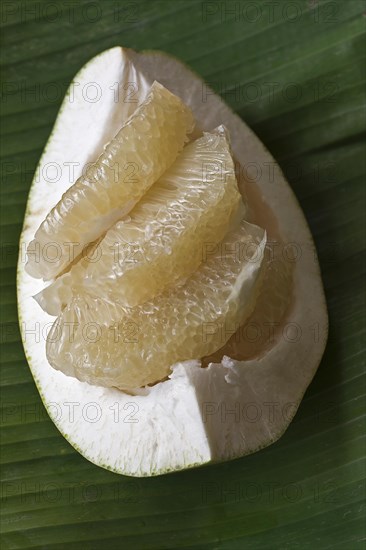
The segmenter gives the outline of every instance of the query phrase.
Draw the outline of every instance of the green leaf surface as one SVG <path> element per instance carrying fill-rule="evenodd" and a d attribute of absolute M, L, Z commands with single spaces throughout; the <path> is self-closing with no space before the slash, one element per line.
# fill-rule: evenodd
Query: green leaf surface
<path fill-rule="evenodd" d="M 85 549 L 164 549 L 179 548 L 230 550 L 364 548 L 364 482 L 365 474 L 363 353 L 365 327 L 363 286 L 366 267 L 361 255 L 365 247 L 363 226 L 365 161 L 365 4 L 362 0 L 225 1 L 171 0 L 38 1 L 3 1 L 1 8 L 2 73 L 1 152 L 1 342 L 2 548 Z M 44 409 L 24 357 L 17 321 L 15 278 L 18 244 L 30 182 L 66 89 L 74 74 L 94 55 L 117 44 L 136 49 L 160 49 L 180 58 L 210 83 L 259 136 L 280 163 L 305 212 L 318 249 L 330 315 L 330 334 L 325 356 L 292 424 L 279 442 L 255 454 L 233 462 L 150 479 L 130 479 L 96 467 L 79 455 L 61 436 Z"/>

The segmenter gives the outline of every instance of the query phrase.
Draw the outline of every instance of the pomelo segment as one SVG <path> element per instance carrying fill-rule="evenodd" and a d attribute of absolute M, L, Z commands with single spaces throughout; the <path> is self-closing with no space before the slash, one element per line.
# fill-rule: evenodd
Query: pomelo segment
<path fill-rule="evenodd" d="M 258 295 L 254 310 L 244 323 L 233 333 L 223 347 L 203 359 L 203 365 L 207 366 L 210 362 L 219 363 L 226 356 L 238 360 L 247 360 L 264 356 L 275 344 L 282 335 L 283 327 L 283 321 L 294 298 L 292 281 L 294 267 L 294 263 L 285 258 L 278 252 L 274 254 L 270 244 L 266 249 L 265 253 L 261 287 L 261 291 Z M 283 244 L 277 241 L 278 249 L 283 248 Z"/>
<path fill-rule="evenodd" d="M 81 253 L 85 246 L 96 239 L 114 223 L 129 212 L 143 195 L 173 162 L 187 140 L 187 135 L 193 131 L 194 120 L 190 109 L 183 104 L 181 100 L 155 81 L 146 98 L 122 127 L 115 137 L 104 147 L 104 151 L 98 158 L 63 196 L 60 201 L 48 214 L 36 232 L 27 249 L 28 259 L 26 269 L 31 276 L 48 280 L 54 278 L 75 258 Z"/>
<path fill-rule="evenodd" d="M 228 338 L 233 327 L 238 328 L 253 310 L 260 286 L 259 282 L 266 240 L 265 231 L 242 220 L 237 229 L 229 233 L 227 237 L 212 250 L 207 260 L 184 284 L 175 286 L 164 293 L 136 308 L 126 309 L 97 297 L 93 298 L 86 295 L 73 299 L 55 322 L 48 336 L 46 349 L 48 361 L 54 368 L 88 383 L 108 387 L 116 387 L 129 390 L 159 381 L 166 377 L 175 363 L 201 357 L 217 350 Z"/>
<path fill-rule="evenodd" d="M 212 133 L 208 133 L 185 147 L 172 166 L 150 189 L 127 217 L 118 222 L 109 230 L 93 252 L 84 257 L 66 273 L 58 278 L 35 297 L 43 309 L 52 315 L 58 315 L 74 296 L 87 294 L 128 307 L 133 307 L 151 298 L 179 280 L 192 274 L 204 259 L 205 254 L 223 239 L 230 225 L 238 223 L 246 211 L 238 188 L 229 147 L 228 136 L 224 127 L 220 127 Z"/>

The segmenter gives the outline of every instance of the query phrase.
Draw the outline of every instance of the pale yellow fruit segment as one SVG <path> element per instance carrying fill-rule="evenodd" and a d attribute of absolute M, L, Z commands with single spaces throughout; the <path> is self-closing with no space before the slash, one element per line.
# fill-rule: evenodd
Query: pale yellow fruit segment
<path fill-rule="evenodd" d="M 152 298 L 169 286 L 194 272 L 216 244 L 222 240 L 230 227 L 244 217 L 245 209 L 238 188 L 227 136 L 224 126 L 211 133 L 205 133 L 203 137 L 186 146 L 169 170 L 155 183 L 127 217 L 118 222 L 109 230 L 93 252 L 81 260 L 68 271 L 35 297 L 45 311 L 56 316 L 74 296 L 88 294 L 128 307 L 132 307 Z"/>
<path fill-rule="evenodd" d="M 181 361 L 203 357 L 222 347 L 234 328 L 242 324 L 252 311 L 259 291 L 266 239 L 265 230 L 242 221 L 237 229 L 230 232 L 222 242 L 216 245 L 207 260 L 185 283 L 169 289 L 154 299 L 134 308 L 127 309 L 99 298 L 86 296 L 73 299 L 55 322 L 48 336 L 46 348 L 48 361 L 54 368 L 83 381 L 102 386 L 126 389 L 136 388 L 162 380 L 169 374 L 171 365 Z"/>
<path fill-rule="evenodd" d="M 145 101 L 140 105 L 105 149 L 96 162 L 76 182 L 63 196 L 59 203 L 51 210 L 37 231 L 34 239 L 28 246 L 28 262 L 26 266 L 28 273 L 34 277 L 48 280 L 53 278 L 65 269 L 70 262 L 80 253 L 86 245 L 99 237 L 118 220 L 128 213 L 151 186 L 166 170 L 174 161 L 194 127 L 194 120 L 190 109 L 176 96 L 155 81 Z"/>
<path fill-rule="evenodd" d="M 284 323 L 289 308 L 293 300 L 293 287 L 292 283 L 294 262 L 287 259 L 283 254 L 283 242 L 271 241 L 266 249 L 264 270 L 262 276 L 262 282 L 261 291 L 258 295 L 254 311 L 241 327 L 233 334 L 223 347 L 207 357 L 203 358 L 203 363 L 206 367 L 210 362 L 220 363 L 224 356 L 239 360 L 248 360 L 261 357 L 273 347 L 283 335 Z"/>

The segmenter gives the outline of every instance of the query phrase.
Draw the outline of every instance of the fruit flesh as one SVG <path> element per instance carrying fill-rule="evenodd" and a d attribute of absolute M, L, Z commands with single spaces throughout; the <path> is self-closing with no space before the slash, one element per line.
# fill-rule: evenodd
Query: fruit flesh
<path fill-rule="evenodd" d="M 170 373 L 171 364 L 207 355 L 215 351 L 229 338 L 228 333 L 233 327 L 241 325 L 253 310 L 260 284 L 266 238 L 262 229 L 242 221 L 237 229 L 231 232 L 215 249 L 212 254 L 185 283 L 169 289 L 154 299 L 134 308 L 126 309 L 98 298 L 85 296 L 73 299 L 55 322 L 48 336 L 46 348 L 48 361 L 54 368 L 83 381 L 103 386 L 131 389 L 160 381 Z"/>
<path fill-rule="evenodd" d="M 294 263 L 285 258 L 281 253 L 284 245 L 280 242 L 276 242 L 278 249 L 275 254 L 272 247 L 268 247 L 265 252 L 261 291 L 258 295 L 253 312 L 247 319 L 220 349 L 202 359 L 203 367 L 211 363 L 220 363 L 225 355 L 232 359 L 241 360 L 259 359 L 275 345 L 281 335 L 284 328 L 283 324 L 293 299 L 292 279 L 293 275 Z"/>
<path fill-rule="evenodd" d="M 119 221 L 107 232 L 92 255 L 86 256 L 48 287 L 35 297 L 45 311 L 52 315 L 57 315 L 71 301 L 72 297 L 86 293 L 128 307 L 133 307 L 153 297 L 180 279 L 188 276 L 197 269 L 208 251 L 224 238 L 230 226 L 244 217 L 245 209 L 238 188 L 227 135 L 223 126 L 187 145 L 167 172 L 155 183 L 127 217 Z"/>
<path fill-rule="evenodd" d="M 114 223 L 129 212 L 143 195 L 174 161 L 177 155 L 182 149 L 189 133 L 193 130 L 194 122 L 191 111 L 175 96 L 155 81 L 146 99 L 136 110 L 108 145 L 100 156 L 64 195 L 60 201 L 49 213 L 35 234 L 27 249 L 28 259 L 26 270 L 31 276 L 48 280 L 53 278 L 63 271 L 72 260 L 81 253 L 85 246 L 96 239 Z"/>

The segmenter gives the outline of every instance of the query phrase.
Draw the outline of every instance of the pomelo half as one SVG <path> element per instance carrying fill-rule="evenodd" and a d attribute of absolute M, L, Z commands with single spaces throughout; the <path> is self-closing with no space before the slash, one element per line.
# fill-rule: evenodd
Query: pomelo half
<path fill-rule="evenodd" d="M 20 326 L 27 359 L 44 404 L 59 430 L 80 453 L 95 464 L 125 475 L 149 476 L 242 456 L 256 451 L 277 440 L 288 426 L 321 359 L 327 338 L 327 312 L 315 248 L 304 216 L 290 188 L 272 157 L 243 121 L 193 73 L 180 62 L 162 53 L 138 53 L 116 47 L 94 58 L 78 73 L 66 96 L 36 173 L 30 192 L 20 244 L 18 268 L 18 301 Z M 140 102 L 155 79 L 180 98 L 191 108 L 201 129 L 207 131 L 224 123 L 230 132 L 233 152 L 238 162 L 238 175 L 250 209 L 250 220 L 266 230 L 268 238 L 282 244 L 275 249 L 292 267 L 292 291 L 286 313 L 267 339 L 265 346 L 255 350 L 246 362 L 223 356 L 221 361 L 202 368 L 200 358 L 173 365 L 169 378 L 134 395 L 81 382 L 51 368 L 47 361 L 45 339 L 54 319 L 42 310 L 32 297 L 43 289 L 43 282 L 33 278 L 25 271 L 26 249 L 47 213 L 81 174 L 86 163 L 95 160 L 99 151 L 115 134 L 137 105 L 131 103 L 131 83 Z M 97 82 L 102 92 L 100 102 L 88 103 L 83 97 L 83 88 L 90 82 Z M 245 182 L 242 168 L 255 162 L 260 176 L 255 183 Z M 47 181 L 47 167 L 59 165 L 60 178 Z M 69 177 L 72 164 L 73 180 Z"/>

